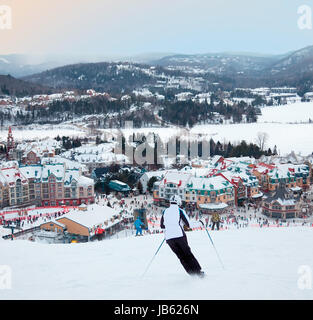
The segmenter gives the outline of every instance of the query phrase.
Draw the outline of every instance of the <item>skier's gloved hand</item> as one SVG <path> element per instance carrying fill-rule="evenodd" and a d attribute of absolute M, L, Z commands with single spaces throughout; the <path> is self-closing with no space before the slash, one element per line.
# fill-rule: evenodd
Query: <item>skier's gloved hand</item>
<path fill-rule="evenodd" d="M 185 225 L 184 226 L 184 231 L 189 232 L 187 231 L 192 231 L 192 229 Z"/>

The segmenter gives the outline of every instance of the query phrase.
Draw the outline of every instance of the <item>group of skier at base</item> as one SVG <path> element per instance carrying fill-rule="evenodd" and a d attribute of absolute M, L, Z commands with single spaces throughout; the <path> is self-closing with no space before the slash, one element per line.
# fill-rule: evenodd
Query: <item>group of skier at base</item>
<path fill-rule="evenodd" d="M 188 274 L 193 276 L 193 274 L 202 278 L 205 275 L 199 263 L 191 251 L 190 247 L 189 247 L 185 231 L 191 230 L 190 220 L 189 220 L 188 216 L 184 210 L 180 208 L 181 204 L 181 198 L 175 194 L 170 200 L 170 206 L 166 209 L 163 212 L 160 223 L 161 229 L 164 229 L 165 238 L 166 242 L 180 261 L 183 267 Z M 213 224 L 212 227 L 213 231 L 216 224 L 218 231 L 219 229 L 220 218 L 218 214 L 213 214 L 212 219 Z M 138 234 L 142 235 L 141 225 L 144 225 L 138 217 L 134 224 L 137 230 L 136 237 Z"/>

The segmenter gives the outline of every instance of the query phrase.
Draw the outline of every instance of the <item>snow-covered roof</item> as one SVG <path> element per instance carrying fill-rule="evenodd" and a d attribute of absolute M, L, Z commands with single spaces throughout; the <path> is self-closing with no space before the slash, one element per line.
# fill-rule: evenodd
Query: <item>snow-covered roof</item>
<path fill-rule="evenodd" d="M 113 216 L 117 216 L 119 213 L 118 211 L 114 209 L 107 206 L 102 206 L 95 204 L 88 206 L 86 211 L 77 210 L 73 210 L 59 218 L 57 220 L 64 218 L 67 218 L 84 226 L 88 228 L 92 228 L 98 225 L 102 224 L 106 221 L 110 221 L 109 222 L 108 226 L 110 226 L 111 221 L 110 220 Z"/>
<path fill-rule="evenodd" d="M 208 203 L 206 204 L 201 204 L 199 205 L 201 209 L 214 210 L 219 210 L 227 208 L 229 206 L 225 203 Z"/>
<path fill-rule="evenodd" d="M 160 170 L 156 171 L 148 171 L 143 174 L 143 176 L 145 175 L 149 180 L 152 177 L 158 177 L 160 178 L 166 175 L 167 172 L 177 172 L 177 170 Z"/>
<path fill-rule="evenodd" d="M 183 189 L 188 181 L 192 176 L 190 173 L 176 172 L 167 172 L 161 182 L 161 185 L 164 185 L 170 183 L 180 186 Z"/>
<path fill-rule="evenodd" d="M 115 163 L 124 163 L 129 159 L 124 155 L 113 152 L 114 147 L 116 143 L 104 143 L 96 146 L 94 145 L 87 145 L 72 149 L 61 154 L 61 156 L 67 159 L 71 159 L 83 164 L 94 163 L 108 163 L 106 164 Z"/>
<path fill-rule="evenodd" d="M 41 179 L 42 170 L 42 166 L 40 165 L 30 165 L 28 166 L 20 167 L 20 170 L 24 176 L 28 179 Z"/>
<path fill-rule="evenodd" d="M 191 177 L 188 182 L 187 184 L 187 188 L 198 190 L 205 190 L 209 191 L 225 189 L 230 187 L 231 188 L 233 187 L 231 183 L 221 176 L 215 176 L 213 177 L 205 178 Z"/>
<path fill-rule="evenodd" d="M 47 180 L 52 173 L 58 180 L 63 180 L 64 177 L 64 173 L 65 169 L 63 164 L 48 164 L 44 166 L 43 165 L 42 174 L 42 179 L 43 179 Z"/>
<path fill-rule="evenodd" d="M 78 179 L 78 186 L 89 187 L 89 186 L 93 186 L 94 184 L 94 180 L 90 178 L 84 176 L 80 176 Z"/>
<path fill-rule="evenodd" d="M 15 184 L 18 179 L 20 179 L 23 184 L 28 182 L 27 181 L 27 180 L 20 170 L 16 168 L 3 168 L 2 171 L 2 173 L 6 180 L 9 184 Z"/>
<path fill-rule="evenodd" d="M 256 199 L 257 198 L 263 197 L 264 194 L 261 192 L 259 192 L 259 193 L 252 196 L 252 198 Z"/>

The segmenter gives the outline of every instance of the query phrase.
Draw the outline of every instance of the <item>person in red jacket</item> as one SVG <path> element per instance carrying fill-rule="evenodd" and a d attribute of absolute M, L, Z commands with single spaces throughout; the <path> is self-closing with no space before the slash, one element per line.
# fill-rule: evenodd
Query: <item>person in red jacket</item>
<path fill-rule="evenodd" d="M 97 237 L 98 241 L 102 240 L 104 231 L 105 230 L 99 227 L 95 230 L 95 233 Z"/>

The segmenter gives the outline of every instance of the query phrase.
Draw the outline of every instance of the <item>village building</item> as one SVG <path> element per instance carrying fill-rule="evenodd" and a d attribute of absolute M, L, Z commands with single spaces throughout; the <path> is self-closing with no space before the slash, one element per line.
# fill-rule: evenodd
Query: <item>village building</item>
<path fill-rule="evenodd" d="M 148 187 L 148 183 L 151 178 L 154 177 L 158 180 L 161 180 L 165 175 L 168 171 L 168 170 L 160 170 L 158 171 L 148 171 L 143 173 L 140 178 L 139 181 L 141 183 L 142 187 L 142 192 L 145 193 L 147 192 Z M 172 171 L 177 171 L 178 170 L 174 170 Z M 170 170 L 171 171 L 173 170 Z"/>
<path fill-rule="evenodd" d="M 8 197 L 7 196 L 9 206 L 15 206 L 29 203 L 29 186 L 27 178 L 21 173 L 17 165 L 8 167 L 4 168 L 1 168 L 1 173 L 3 177 L 6 182 L 4 189 L 6 189 Z M 2 191 L 5 192 L 5 190 Z"/>
<path fill-rule="evenodd" d="M 285 219 L 295 218 L 299 216 L 300 210 L 300 197 L 295 197 L 292 192 L 286 189 L 286 184 L 280 183 L 273 195 L 266 197 L 262 202 L 262 213 L 270 218 Z"/>
<path fill-rule="evenodd" d="M 249 163 L 241 161 L 242 162 L 235 162 L 231 165 L 225 170 L 216 175 L 220 175 L 229 181 L 234 187 L 234 197 L 235 205 L 238 206 L 243 204 L 248 201 L 255 200 L 260 198 L 264 195 L 260 190 L 259 182 L 255 175 L 253 175 L 252 170 L 253 166 Z"/>
<path fill-rule="evenodd" d="M 155 187 L 153 191 L 154 203 L 157 205 L 164 205 L 168 203 L 170 199 L 173 195 L 179 195 L 184 203 L 186 202 L 186 198 L 185 194 L 186 186 L 189 180 L 193 175 L 189 173 L 179 172 L 167 172 L 163 179 L 159 183 L 155 183 Z"/>
<path fill-rule="evenodd" d="M 45 139 L 47 140 L 29 142 L 23 143 L 19 143 L 16 147 L 17 160 L 22 164 L 27 165 L 36 164 L 40 164 L 42 158 L 52 158 L 59 154 L 62 148 L 62 142 L 52 139 Z"/>
<path fill-rule="evenodd" d="M 94 202 L 94 180 L 84 176 L 79 169 L 70 169 L 66 168 L 65 164 L 51 164 L 43 165 L 39 164 L 33 165 L 23 165 L 19 166 L 17 162 L 8 162 L 0 168 L 0 207 L 11 206 L 42 205 L 45 206 L 68 205 L 79 205 L 83 203 L 89 204 Z"/>
<path fill-rule="evenodd" d="M 196 207 L 199 208 L 204 204 L 209 204 L 224 203 L 228 205 L 234 205 L 234 188 L 232 184 L 226 179 L 222 176 L 213 176 L 215 177 L 205 178 L 191 177 L 186 184 L 185 195 L 185 199 L 186 205 L 191 204 L 196 204 Z"/>
<path fill-rule="evenodd" d="M 92 240 L 95 235 L 97 227 L 104 230 L 105 235 L 112 235 L 117 231 L 121 229 L 121 224 L 123 220 L 123 215 L 116 210 L 110 207 L 93 204 L 85 211 L 79 210 L 72 210 L 68 213 L 52 221 L 44 223 L 40 226 L 41 229 L 51 231 L 62 233 L 66 232 L 69 235 L 73 236 L 77 236 L 83 241 L 87 241 Z"/>
<path fill-rule="evenodd" d="M 280 183 L 284 183 L 287 188 L 293 188 L 298 187 L 305 191 L 309 188 L 310 184 L 310 170 L 309 166 L 303 164 L 303 165 L 284 164 L 272 165 L 261 163 L 253 169 L 253 174 L 258 178 L 261 188 L 263 192 L 271 192 L 277 189 Z"/>
<path fill-rule="evenodd" d="M 127 163 L 128 159 L 125 155 L 116 153 L 114 151 L 114 143 L 104 143 L 97 145 L 89 145 L 83 146 L 69 150 L 61 154 L 65 159 L 73 160 L 87 167 L 90 176 L 94 170 L 98 168 L 104 167 L 108 167 L 113 164 L 119 164 L 123 165 Z"/>
<path fill-rule="evenodd" d="M 111 190 L 116 192 L 118 193 L 129 194 L 127 193 L 131 192 L 131 188 L 125 183 L 121 181 L 117 180 L 111 180 L 108 185 L 108 186 Z"/>

